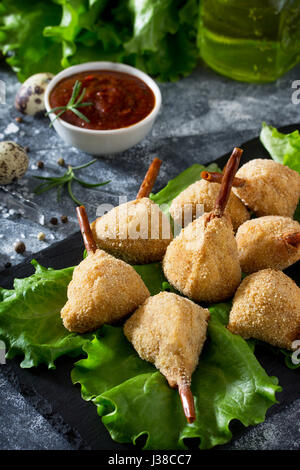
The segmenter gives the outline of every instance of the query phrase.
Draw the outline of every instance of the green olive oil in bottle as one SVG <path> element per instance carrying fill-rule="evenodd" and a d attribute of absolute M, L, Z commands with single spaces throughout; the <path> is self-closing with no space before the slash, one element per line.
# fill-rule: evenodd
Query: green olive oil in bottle
<path fill-rule="evenodd" d="M 198 39 L 201 57 L 211 68 L 224 75 L 240 81 L 253 82 L 269 82 L 277 79 L 300 61 L 300 0 L 200 0 L 200 25 Z"/>

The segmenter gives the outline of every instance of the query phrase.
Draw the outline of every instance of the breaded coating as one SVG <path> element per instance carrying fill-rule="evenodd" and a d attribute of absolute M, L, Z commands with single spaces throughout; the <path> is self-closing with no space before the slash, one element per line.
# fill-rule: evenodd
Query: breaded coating
<path fill-rule="evenodd" d="M 113 209 L 95 221 L 91 225 L 93 235 L 98 247 L 119 258 L 129 263 L 136 264 L 143 264 L 160 261 L 164 255 L 167 247 L 173 237 L 169 220 L 167 216 L 162 213 L 158 205 L 154 203 L 148 198 L 142 198 L 121 205 Z"/>
<path fill-rule="evenodd" d="M 237 171 L 236 176 L 245 180 L 244 186 L 232 188 L 234 192 L 258 217 L 269 215 L 280 215 L 292 218 L 298 203 L 300 195 L 300 174 L 286 166 L 272 160 L 264 159 L 254 159 L 245 164 Z"/>
<path fill-rule="evenodd" d="M 124 326 L 124 332 L 127 338 L 131 342 L 141 358 L 154 364 L 168 380 L 170 386 L 175 387 L 179 384 L 190 384 L 192 374 L 198 364 L 198 360 L 206 338 L 207 324 L 209 317 L 209 311 L 178 295 L 167 292 L 163 292 L 155 296 L 149 298 L 126 322 Z"/>
<path fill-rule="evenodd" d="M 175 223 L 179 224 L 183 224 L 184 218 L 184 206 L 187 207 L 186 211 L 190 210 L 187 205 L 191 205 L 193 221 L 197 216 L 196 209 L 196 205 L 203 205 L 204 212 L 209 212 L 213 210 L 220 188 L 220 184 L 207 181 L 203 179 L 196 182 L 187 188 L 174 199 L 170 207 L 170 212 Z M 245 206 L 237 196 L 231 191 L 228 203 L 224 213 L 229 215 L 231 219 L 234 231 L 236 231 L 240 225 L 250 218 L 250 215 Z"/>
<path fill-rule="evenodd" d="M 264 269 L 271 268 L 281 270 L 285 269 L 300 259 L 300 246 L 294 246 L 288 243 L 281 238 L 284 234 L 291 233 L 300 232 L 300 224 L 296 221 L 288 217 L 276 216 L 266 216 L 247 221 L 239 227 L 236 237 L 241 268 L 244 273 L 250 273 Z"/>
<path fill-rule="evenodd" d="M 282 348 L 291 349 L 293 341 L 300 338 L 300 289 L 293 281 L 281 271 L 266 269 L 247 276 L 242 282 L 235 295 L 232 308 L 229 319 L 228 329 L 233 333 L 241 335 L 244 339 L 253 338 L 258 339 Z"/>
<path fill-rule="evenodd" d="M 233 296 L 241 280 L 241 271 L 238 259 L 238 252 L 231 221 L 228 215 L 210 218 L 211 214 L 205 214 L 186 227 L 170 244 L 166 252 L 163 263 L 164 273 L 169 282 L 179 291 L 193 300 L 201 302 L 220 302 Z"/>
<path fill-rule="evenodd" d="M 97 250 L 94 254 L 93 252 L 74 269 L 73 277 L 68 287 L 67 295 L 68 301 L 61 311 L 64 326 L 70 331 L 81 333 L 94 330 L 106 323 L 112 323 L 126 316 L 132 312 L 148 298 L 150 294 L 142 279 L 132 267 L 124 262 L 115 258 L 101 250 Z"/>

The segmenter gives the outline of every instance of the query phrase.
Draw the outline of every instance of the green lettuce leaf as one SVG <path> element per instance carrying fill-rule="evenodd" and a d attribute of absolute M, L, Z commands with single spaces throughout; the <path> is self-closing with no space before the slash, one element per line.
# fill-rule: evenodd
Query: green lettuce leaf
<path fill-rule="evenodd" d="M 60 270 L 47 269 L 40 266 L 37 262 L 33 261 L 36 271 L 32 276 L 24 279 L 15 279 L 13 290 L 0 289 L 0 338 L 6 343 L 7 351 L 7 358 L 11 359 L 19 354 L 24 356 L 21 367 L 28 368 L 42 364 L 46 364 L 50 370 L 55 368 L 54 361 L 59 357 L 66 354 L 74 356 L 79 355 L 82 351 L 82 346 L 88 342 L 91 336 L 72 333 L 65 329 L 60 318 L 60 311 L 66 301 L 67 287 L 72 277 L 73 267 Z"/>
<path fill-rule="evenodd" d="M 39 0 L 29 0 L 25 2 L 18 0 L 4 0 L 0 6 L 0 51 L 11 54 L 7 61 L 19 74 L 20 81 L 34 73 L 44 71 L 56 73 L 63 68 L 83 62 L 101 60 L 125 62 L 140 68 L 162 80 L 175 80 L 190 73 L 196 65 L 198 54 L 196 44 L 198 5 L 197 0 L 52 0 L 45 2 Z"/>
<path fill-rule="evenodd" d="M 176 81 L 179 77 L 183 77 L 189 75 L 195 67 L 197 60 L 197 52 L 191 47 L 191 43 L 185 33 L 180 29 L 175 35 L 168 35 L 162 39 L 160 46 L 156 53 L 145 53 L 141 56 L 135 56 L 134 66 L 145 71 L 147 73 L 156 77 L 161 81 Z"/>
<path fill-rule="evenodd" d="M 178 77 L 190 74 L 197 64 L 198 58 L 198 53 L 196 44 L 198 9 L 198 4 L 197 0 L 189 0 L 185 2 L 173 0 L 156 1 L 156 2 L 146 0 L 143 3 L 145 8 L 144 12 L 137 7 L 140 2 L 134 1 L 130 4 L 135 6 L 135 25 L 133 38 L 129 42 L 125 44 L 125 50 L 139 52 L 136 56 L 135 66 L 144 70 L 148 73 L 157 77 L 163 81 L 176 81 Z M 153 15 L 148 15 L 151 9 Z M 143 28 L 138 27 L 142 22 Z M 140 52 L 144 47 L 143 53 Z"/>
<path fill-rule="evenodd" d="M 211 308 L 212 319 L 209 324 L 207 341 L 198 366 L 192 377 L 192 389 L 195 399 L 197 419 L 191 426 L 186 423 L 177 391 L 170 388 L 165 378 L 150 364 L 140 358 L 125 337 L 121 327 L 104 326 L 89 344 L 83 346 L 88 357 L 76 363 L 72 373 L 72 382 L 81 384 L 83 399 L 93 400 L 104 423 L 114 440 L 122 443 L 131 442 L 136 443 L 137 438 L 145 434 L 147 438 L 144 449 L 186 449 L 187 438 L 200 438 L 200 448 L 205 449 L 228 442 L 232 436 L 229 426 L 233 419 L 239 420 L 246 426 L 257 424 L 264 421 L 267 409 L 276 402 L 275 395 L 280 389 L 276 378 L 268 376 L 256 359 L 251 348 L 242 338 L 229 332 L 223 323 L 227 323 L 230 306 L 223 304 Z"/>
<path fill-rule="evenodd" d="M 43 29 L 49 24 L 55 24 L 59 22 L 61 11 L 60 7 L 50 2 L 46 2 L 35 0 L 30 0 L 25 2 L 22 0 L 2 0 L 0 7 L 0 50 L 4 55 L 8 55 L 7 62 L 18 74 L 18 78 L 22 81 L 35 73 L 44 72 L 49 72 L 56 73 L 61 70 L 60 62 L 57 58 L 61 56 L 61 46 L 49 39 L 43 36 Z"/>
<path fill-rule="evenodd" d="M 263 122 L 262 127 L 260 135 L 260 139 L 262 143 L 267 150 L 271 154 L 272 159 L 280 163 L 288 166 L 294 170 L 300 172 L 300 134 L 298 130 L 295 131 L 289 134 L 285 134 L 281 133 L 275 128 Z"/>
<path fill-rule="evenodd" d="M 143 54 L 146 51 L 151 51 L 156 52 L 160 46 L 160 41 L 164 38 L 167 33 L 173 34 L 177 32 L 179 23 L 178 22 L 178 14 L 174 5 L 174 4 L 178 5 L 178 1 L 170 0 L 129 0 L 129 9 L 133 17 L 133 38 L 125 44 L 126 50 L 131 53 Z"/>
<path fill-rule="evenodd" d="M 164 284 L 167 284 L 167 281 L 164 275 L 161 263 L 153 263 L 145 265 L 137 265 L 133 267 L 141 277 L 149 290 L 151 295 L 155 295 L 164 290 L 163 287 Z M 167 289 L 170 286 L 168 285 Z"/>
<path fill-rule="evenodd" d="M 60 4 L 62 8 L 62 17 L 59 26 L 47 26 L 44 30 L 44 36 L 52 38 L 62 44 L 62 50 L 61 67 L 65 68 L 75 64 L 89 61 L 106 60 L 121 60 L 120 50 L 122 45 L 122 38 L 113 21 L 104 21 L 100 19 L 108 4 L 108 0 L 92 0 L 88 2 L 80 0 L 56 0 L 56 3 Z"/>

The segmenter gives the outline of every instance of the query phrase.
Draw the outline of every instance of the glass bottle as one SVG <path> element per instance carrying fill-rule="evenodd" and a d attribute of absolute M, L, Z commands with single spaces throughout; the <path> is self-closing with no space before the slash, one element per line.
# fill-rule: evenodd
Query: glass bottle
<path fill-rule="evenodd" d="M 237 80 L 252 82 L 269 82 L 277 79 L 300 61 L 300 0 L 200 0 L 200 23 L 198 43 L 203 60 L 212 68 L 222 74 Z"/>

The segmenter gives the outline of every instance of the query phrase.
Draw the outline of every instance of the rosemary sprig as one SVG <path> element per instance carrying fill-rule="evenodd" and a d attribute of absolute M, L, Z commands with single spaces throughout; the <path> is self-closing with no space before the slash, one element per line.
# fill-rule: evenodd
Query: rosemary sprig
<path fill-rule="evenodd" d="M 107 181 L 102 183 L 89 183 L 84 181 L 80 179 L 75 175 L 74 171 L 80 170 L 89 166 L 95 163 L 98 159 L 95 159 L 83 165 L 74 167 L 68 165 L 68 169 L 63 176 L 59 177 L 51 177 L 35 176 L 36 179 L 43 180 L 44 182 L 40 184 L 34 189 L 34 193 L 39 195 L 54 188 L 57 188 L 57 201 L 60 201 L 63 187 L 66 186 L 68 193 L 70 197 L 77 205 L 83 205 L 75 196 L 73 192 L 72 184 L 74 181 L 86 188 L 94 188 L 106 185 L 111 181 Z"/>
<path fill-rule="evenodd" d="M 52 126 L 54 121 L 67 111 L 70 111 L 86 122 L 88 123 L 90 122 L 88 118 L 77 109 L 80 107 L 90 106 L 94 104 L 90 102 L 82 102 L 85 96 L 86 88 L 82 89 L 81 95 L 80 92 L 82 87 L 82 83 L 77 80 L 74 84 L 71 97 L 69 101 L 66 106 L 55 107 L 45 114 L 47 117 L 50 114 L 58 112 L 55 117 L 50 124 L 50 128 Z"/>

